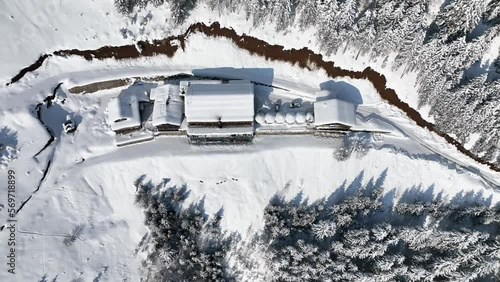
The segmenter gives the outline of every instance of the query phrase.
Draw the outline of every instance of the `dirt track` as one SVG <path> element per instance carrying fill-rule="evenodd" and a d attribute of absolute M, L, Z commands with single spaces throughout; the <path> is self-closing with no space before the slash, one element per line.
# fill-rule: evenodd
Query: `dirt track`
<path fill-rule="evenodd" d="M 25 68 L 6 85 L 14 83 L 21 79 L 27 72 L 35 70 L 42 65 L 45 59 L 52 55 L 59 56 L 80 56 L 88 60 L 113 58 L 122 59 L 137 58 L 143 56 L 153 56 L 161 54 L 171 57 L 180 49 L 184 49 L 188 36 L 193 33 L 200 33 L 214 37 L 224 37 L 230 39 L 237 46 L 248 51 L 252 54 L 264 57 L 269 60 L 286 61 L 305 69 L 322 68 L 331 78 L 346 76 L 357 79 L 366 79 L 372 82 L 382 98 L 403 111 L 421 127 L 429 129 L 445 139 L 449 143 L 455 146 L 459 151 L 480 163 L 488 166 L 493 170 L 500 172 L 500 166 L 473 154 L 453 138 L 422 118 L 420 114 L 406 103 L 400 100 L 394 90 L 386 87 L 386 78 L 369 67 L 360 72 L 345 70 L 335 66 L 334 62 L 323 60 L 323 56 L 306 48 L 285 50 L 283 46 L 269 44 L 264 41 L 248 35 L 239 35 L 232 29 L 222 27 L 216 22 L 208 26 L 203 23 L 197 23 L 190 26 L 184 34 L 150 42 L 140 41 L 137 45 L 105 46 L 95 50 L 59 50 L 50 55 L 46 54 L 41 56 L 34 64 Z"/>

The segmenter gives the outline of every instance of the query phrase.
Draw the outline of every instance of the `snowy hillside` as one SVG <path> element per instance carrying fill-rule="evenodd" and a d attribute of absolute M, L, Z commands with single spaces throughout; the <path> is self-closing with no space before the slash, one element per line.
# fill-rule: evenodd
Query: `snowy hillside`
<path fill-rule="evenodd" d="M 418 109 L 423 118 L 456 139 L 489 163 L 498 164 L 498 104 L 494 102 L 499 79 L 493 69 L 500 41 L 493 30 L 497 30 L 498 7 L 487 1 L 477 9 L 484 12 L 470 21 L 463 39 L 459 28 L 452 35 L 465 40 L 462 48 L 476 52 L 463 65 L 450 67 L 450 72 L 466 69 L 459 85 L 435 68 L 435 74 L 446 81 L 425 81 L 437 89 L 414 86 L 426 71 L 421 65 L 413 67 L 394 52 L 411 51 L 391 49 L 400 38 L 386 38 L 390 22 L 378 31 L 375 42 L 389 44 L 373 50 L 350 37 L 364 24 L 369 27 L 369 9 L 400 12 L 393 17 L 416 16 L 410 22 L 426 20 L 426 28 L 453 11 L 430 1 L 404 1 L 398 6 L 385 1 L 319 1 L 298 1 L 293 10 L 289 1 L 269 1 L 263 9 L 257 0 L 233 10 L 238 1 L 209 1 L 136 4 L 132 1 L 62 1 L 13 1 L 1 3 L 0 28 L 6 39 L 0 50 L 0 60 L 4 66 L 0 72 L 0 188 L 0 225 L 1 281 L 230 281 L 385 280 L 421 280 L 498 279 L 500 272 L 499 230 L 500 174 L 490 166 L 466 155 L 448 140 L 416 122 L 404 110 L 384 99 L 369 79 L 341 76 L 332 78 L 324 69 L 311 65 L 305 67 L 277 59 L 271 60 L 239 47 L 232 39 L 195 32 L 181 39 L 172 40 L 175 53 L 135 58 L 91 60 L 79 55 L 50 55 L 38 69 L 24 73 L 17 82 L 5 86 L 23 69 L 43 55 L 59 50 L 94 50 L 107 45 L 118 46 L 183 34 L 193 22 L 218 23 L 287 49 L 308 47 L 344 70 L 362 72 L 367 66 L 384 75 L 401 100 Z M 356 115 L 359 131 L 344 135 L 257 135 L 250 144 L 191 145 L 185 136 L 157 136 L 152 141 L 121 147 L 115 145 L 116 134 L 110 129 L 108 102 L 122 93 L 146 93 L 164 83 L 164 78 L 182 74 L 256 81 L 256 106 L 265 109 L 278 101 L 315 101 L 315 91 L 332 87 L 357 102 Z M 348 13 L 327 33 L 326 19 L 334 22 L 328 11 L 335 8 Z M 428 48 L 439 48 L 440 28 L 427 43 L 418 46 L 420 59 Z M 76 87 L 91 88 L 101 81 L 109 86 L 84 94 L 70 92 Z M 62 126 L 69 115 L 78 129 L 73 133 L 65 133 Z M 447 83 L 445 99 L 434 92 Z M 478 98 L 467 85 L 483 87 Z M 481 118 L 458 124 L 478 112 Z M 464 103 L 452 99 L 469 93 Z M 397 21 L 379 12 L 380 19 Z M 419 35 L 424 36 L 425 28 L 420 26 Z"/>

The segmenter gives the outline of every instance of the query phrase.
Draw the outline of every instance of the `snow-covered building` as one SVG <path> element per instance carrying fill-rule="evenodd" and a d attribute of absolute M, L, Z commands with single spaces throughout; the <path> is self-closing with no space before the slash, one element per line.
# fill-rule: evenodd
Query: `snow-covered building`
<path fill-rule="evenodd" d="M 139 108 L 139 102 L 137 97 L 133 96 L 129 96 L 121 97 L 120 96 L 110 100 L 108 106 L 108 121 L 110 125 L 112 130 L 119 134 L 127 132 L 141 128 L 141 120 Z"/>
<path fill-rule="evenodd" d="M 193 84 L 193 85 L 196 84 L 222 84 L 223 82 L 223 80 L 204 80 L 194 79 L 192 80 L 184 80 L 180 81 L 179 86 L 179 95 L 184 96 L 187 92 L 188 87 Z"/>
<path fill-rule="evenodd" d="M 155 101 L 154 102 L 152 117 L 152 124 L 160 131 L 178 130 L 183 120 L 184 108 L 184 103 L 182 99 L 179 95 L 179 86 L 167 84 L 150 90 L 150 99 Z"/>
<path fill-rule="evenodd" d="M 230 83 L 214 84 L 190 84 L 186 90 L 185 99 L 185 114 L 187 122 L 187 134 L 192 141 L 248 141 L 252 139 L 254 135 L 254 85 L 248 81 L 228 82 Z"/>
<path fill-rule="evenodd" d="M 334 99 L 319 100 L 314 103 L 314 112 L 315 128 L 322 130 L 347 130 L 356 125 L 356 113 L 354 104 L 346 101 L 333 98 Z"/>

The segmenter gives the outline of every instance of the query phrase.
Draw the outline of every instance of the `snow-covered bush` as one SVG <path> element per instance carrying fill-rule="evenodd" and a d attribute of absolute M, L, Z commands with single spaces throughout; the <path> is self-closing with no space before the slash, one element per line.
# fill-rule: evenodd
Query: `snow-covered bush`
<path fill-rule="evenodd" d="M 371 138 L 370 134 L 364 133 L 353 133 L 344 137 L 343 140 L 342 145 L 337 148 L 333 155 L 335 159 L 340 161 L 344 161 L 350 158 L 353 153 L 355 153 L 357 158 L 361 158 L 367 154 L 370 148 L 372 148 L 371 142 Z"/>
<path fill-rule="evenodd" d="M 17 146 L 17 133 L 13 131 L 7 127 L 3 127 L 0 131 L 0 169 L 6 169 L 9 163 L 17 158 L 18 149 Z"/>

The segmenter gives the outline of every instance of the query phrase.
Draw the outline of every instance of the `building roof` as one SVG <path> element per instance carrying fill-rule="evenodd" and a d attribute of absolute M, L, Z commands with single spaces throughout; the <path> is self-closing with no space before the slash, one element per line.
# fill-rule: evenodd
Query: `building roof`
<path fill-rule="evenodd" d="M 249 82 L 245 83 L 213 84 L 194 84 L 189 86 L 187 92 L 185 100 L 185 113 L 188 123 L 193 122 L 224 122 L 253 122 L 254 116 L 254 85 Z"/>
<path fill-rule="evenodd" d="M 150 90 L 150 94 L 149 97 L 151 100 L 155 100 L 157 96 L 163 96 L 174 95 L 178 95 L 179 91 L 179 86 L 177 85 L 167 84 L 156 87 Z"/>
<path fill-rule="evenodd" d="M 179 91 L 180 95 L 185 95 L 187 91 L 187 89 L 190 85 L 199 84 L 221 84 L 224 82 L 221 80 L 213 80 L 197 79 L 193 79 L 191 80 L 184 80 L 180 81 L 179 86 L 180 86 Z"/>
<path fill-rule="evenodd" d="M 108 121 L 111 126 L 111 129 L 115 131 L 131 128 L 138 127 L 141 125 L 141 121 L 139 109 L 138 101 L 137 97 L 133 96 L 129 96 L 121 97 L 120 96 L 110 100 L 108 106 Z"/>
<path fill-rule="evenodd" d="M 151 94 L 155 93 L 154 94 L 154 102 L 152 118 L 152 122 L 153 126 L 158 126 L 166 124 L 180 126 L 182 122 L 184 104 L 182 100 L 178 94 L 179 87 L 174 85 L 166 85 L 151 90 Z"/>
<path fill-rule="evenodd" d="M 222 127 L 224 128 L 213 127 L 209 128 L 205 127 L 188 127 L 187 132 L 189 136 L 215 137 L 228 137 L 232 135 L 239 135 L 246 134 L 250 135 L 254 133 L 254 126 L 245 126 L 243 127 Z"/>
<path fill-rule="evenodd" d="M 329 99 L 327 100 L 316 101 L 314 104 L 315 125 L 318 126 L 332 124 L 340 124 L 350 126 L 356 126 L 356 113 L 354 104 L 348 102 L 343 100 L 335 99 Z"/>

